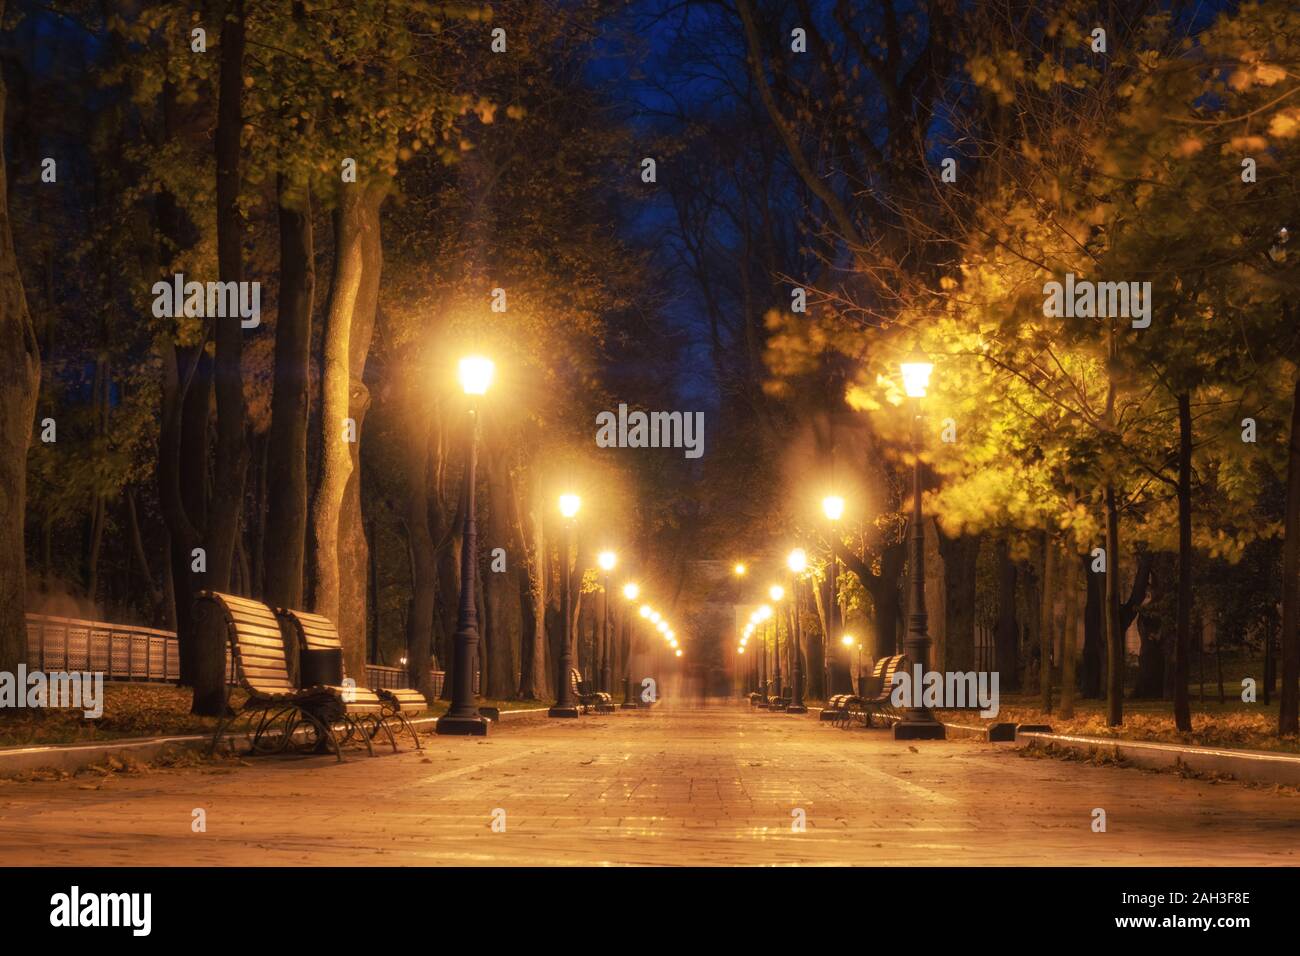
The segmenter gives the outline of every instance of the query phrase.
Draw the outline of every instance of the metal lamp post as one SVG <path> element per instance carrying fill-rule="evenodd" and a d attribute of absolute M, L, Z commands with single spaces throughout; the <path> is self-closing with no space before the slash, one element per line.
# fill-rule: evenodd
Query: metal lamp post
<path fill-rule="evenodd" d="M 932 364 L 919 356 L 901 364 L 906 394 L 913 400 L 912 447 L 914 457 L 912 526 L 911 533 L 911 609 L 908 633 L 904 643 L 904 651 L 913 667 L 919 665 L 922 673 L 927 665 L 931 640 L 928 634 L 928 619 L 925 602 L 923 514 L 922 509 L 923 472 L 921 461 L 920 402 L 927 390 Z M 936 720 L 921 699 L 922 687 L 913 679 L 910 706 L 903 710 L 902 718 L 894 726 L 894 739 L 944 739 L 944 726 Z"/>
<path fill-rule="evenodd" d="M 838 557 L 836 549 L 837 523 L 843 515 L 845 503 L 843 498 L 837 495 L 831 495 L 822 500 L 823 511 L 828 521 L 828 540 L 830 548 L 830 557 L 828 568 L 829 601 L 827 605 L 827 616 L 828 632 L 824 640 L 824 693 L 827 699 L 834 694 L 852 690 L 841 685 L 845 682 L 836 680 L 838 673 L 848 673 L 847 665 L 842 670 L 836 667 L 836 638 L 842 625 L 837 584 L 838 576 Z"/>
<path fill-rule="evenodd" d="M 556 718 L 578 718 L 579 711 L 574 698 L 570 672 L 573 660 L 572 607 L 570 560 L 574 522 L 581 505 L 580 499 L 576 494 L 567 493 L 560 496 L 559 503 L 561 513 L 565 520 L 565 529 L 562 559 L 562 599 L 563 637 L 558 668 L 557 703 L 548 710 L 548 716 Z"/>
<path fill-rule="evenodd" d="M 489 721 L 480 714 L 473 684 L 473 673 L 479 640 L 475 587 L 477 564 L 477 539 L 475 497 L 478 421 L 476 398 L 485 394 L 493 379 L 494 365 L 491 360 L 480 356 L 470 356 L 459 361 L 459 376 L 463 390 L 470 399 L 470 422 L 467 443 L 466 471 L 462 491 L 463 521 L 460 562 L 461 575 L 457 629 L 454 635 L 454 656 L 452 680 L 452 699 L 448 712 L 435 722 L 436 733 L 446 735 L 487 735 Z"/>
<path fill-rule="evenodd" d="M 623 659 L 624 669 L 623 682 L 624 700 L 621 705 L 621 709 L 634 709 L 638 707 L 637 701 L 633 698 L 631 688 L 631 661 L 633 645 L 635 621 L 629 622 L 626 610 L 621 616 L 621 627 L 623 634 Z M 628 602 L 635 601 L 639 595 L 639 585 L 634 582 L 628 582 L 623 589 L 623 595 Z"/>
<path fill-rule="evenodd" d="M 786 709 L 788 713 L 805 714 L 808 710 L 804 702 L 803 673 L 801 657 L 801 623 L 799 615 L 800 585 L 800 577 L 807 568 L 806 553 L 801 549 L 794 549 L 788 557 L 787 564 L 793 575 L 791 606 L 793 624 L 792 628 L 791 665 L 792 695 L 791 702 Z"/>
<path fill-rule="evenodd" d="M 772 635 L 772 696 L 776 697 L 777 707 L 783 700 L 781 693 L 781 651 L 781 630 L 777 625 L 776 614 L 770 614 L 767 619 L 771 621 Z M 785 589 L 779 584 L 775 584 L 767 590 L 767 596 L 772 598 L 772 604 L 778 604 L 785 596 Z"/>
<path fill-rule="evenodd" d="M 599 662 L 598 689 L 608 694 L 611 690 L 612 676 L 611 641 L 610 626 L 609 573 L 617 565 L 617 557 L 613 551 L 604 551 L 598 557 L 598 564 L 604 572 L 603 589 L 604 596 L 601 635 L 601 654 Z"/>

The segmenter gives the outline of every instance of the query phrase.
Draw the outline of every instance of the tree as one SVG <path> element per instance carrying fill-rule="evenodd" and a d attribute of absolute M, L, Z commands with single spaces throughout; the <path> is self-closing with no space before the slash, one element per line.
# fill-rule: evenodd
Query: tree
<path fill-rule="evenodd" d="M 15 252 L 8 210 L 8 179 L 3 157 L 3 135 L 0 131 L 0 546 L 5 556 L 0 562 L 0 670 L 14 672 L 26 656 L 26 578 L 24 533 L 26 500 L 27 455 L 40 380 L 40 353 Z M 0 78 L 0 117 L 2 121 L 6 88 Z M 0 20 L 5 13 L 5 4 L 0 0 Z"/>

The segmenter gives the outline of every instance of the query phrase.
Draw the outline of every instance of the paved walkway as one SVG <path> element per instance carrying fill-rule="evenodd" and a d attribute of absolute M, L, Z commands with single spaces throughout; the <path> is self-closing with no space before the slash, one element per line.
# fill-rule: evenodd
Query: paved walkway
<path fill-rule="evenodd" d="M 501 725 L 487 739 L 427 738 L 426 750 L 370 759 L 356 752 L 341 766 L 326 758 L 259 759 L 246 766 L 158 771 L 142 775 L 42 783 L 0 782 L 0 864 L 124 865 L 375 864 L 806 864 L 1300 864 L 1300 796 L 1125 769 L 1018 756 L 1008 749 L 967 741 L 895 743 L 885 731 L 837 730 L 812 719 L 727 705 L 679 710 L 661 708 L 567 721 L 528 719 Z M 1091 831 L 1094 807 L 1107 811 L 1107 833 Z M 206 810 L 206 833 L 192 833 L 193 809 Z M 504 811 L 505 832 L 492 831 L 494 811 Z M 798 809 L 806 816 L 805 832 L 793 831 Z"/>

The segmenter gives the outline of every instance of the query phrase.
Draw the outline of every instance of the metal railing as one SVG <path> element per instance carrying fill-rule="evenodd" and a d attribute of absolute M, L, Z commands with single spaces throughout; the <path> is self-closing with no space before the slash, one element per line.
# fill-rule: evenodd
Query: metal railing
<path fill-rule="evenodd" d="M 26 617 L 27 635 L 27 665 L 29 670 L 99 672 L 108 680 L 177 683 L 180 675 L 178 643 L 174 632 L 144 627 L 29 613 Z M 367 664 L 366 686 L 373 688 L 396 688 L 413 686 L 406 668 Z M 226 653 L 227 683 L 237 683 L 237 673 L 228 647 Z M 436 670 L 431 673 L 435 698 L 441 694 L 445 672 Z"/>

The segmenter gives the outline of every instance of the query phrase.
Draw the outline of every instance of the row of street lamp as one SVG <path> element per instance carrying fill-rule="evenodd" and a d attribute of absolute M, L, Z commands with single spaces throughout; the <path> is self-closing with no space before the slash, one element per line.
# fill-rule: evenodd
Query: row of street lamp
<path fill-rule="evenodd" d="M 448 712 L 436 721 L 436 733 L 456 735 L 487 735 L 488 721 L 479 713 L 477 696 L 473 686 L 473 670 L 480 640 L 475 590 L 476 568 L 478 559 L 475 497 L 478 433 L 478 399 L 490 389 L 496 370 L 492 360 L 481 356 L 468 356 L 458 362 L 459 381 L 468 401 L 469 427 L 467 431 L 466 468 L 462 490 L 461 576 L 457 628 L 453 639 L 452 698 Z M 570 676 L 573 665 L 572 577 L 570 571 L 574 525 L 582 504 L 579 495 L 567 492 L 559 496 L 558 507 L 564 520 L 562 610 L 564 633 L 556 677 L 558 689 L 556 703 L 547 711 L 550 717 L 578 717 L 579 711 Z M 591 669 L 599 690 L 609 693 L 612 680 L 610 575 L 619 562 L 614 551 L 604 550 L 597 555 L 597 563 L 603 574 L 604 597 L 601 621 L 601 647 Z M 660 613 L 646 605 L 641 608 L 642 617 L 650 618 L 678 658 L 683 654 L 675 633 Z M 637 707 L 631 688 L 630 645 L 625 656 L 624 707 Z M 629 604 L 641 596 L 638 583 L 628 580 L 621 590 Z"/>
<path fill-rule="evenodd" d="M 908 633 L 903 646 L 909 661 L 927 666 L 931 642 L 925 605 L 923 512 L 922 507 L 923 472 L 921 462 L 920 400 L 926 396 L 933 364 L 920 354 L 900 364 L 905 394 L 912 400 L 913 500 L 910 535 L 911 553 L 910 571 L 912 591 Z M 838 593 L 838 562 L 836 525 L 845 512 L 845 500 L 836 494 L 822 499 L 823 512 L 830 526 L 827 572 L 831 596 L 827 611 L 828 639 L 824 659 L 826 696 L 856 689 L 836 686 L 833 662 L 834 640 L 842 625 Z M 791 619 L 791 649 L 792 691 L 788 712 L 805 713 L 800 648 L 799 588 L 807 564 L 804 550 L 796 548 L 788 555 L 787 566 L 793 574 L 793 611 Z M 895 737 L 901 739 L 929 739 L 943 736 L 943 727 L 921 703 L 919 693 L 912 694 L 912 706 L 904 709 L 901 720 L 895 726 Z M 782 707 L 781 658 L 772 606 L 764 604 L 755 611 L 743 632 L 736 652 L 743 656 L 751 636 L 770 621 L 773 629 L 775 701 Z M 767 705 L 766 634 L 762 634 L 760 655 L 753 667 L 761 708 Z M 784 597 L 784 589 L 776 583 L 769 588 L 769 596 L 775 605 Z M 848 650 L 856 642 L 848 633 L 840 635 L 839 643 Z M 748 570 L 745 564 L 737 563 L 733 569 L 737 577 L 744 577 Z"/>
<path fill-rule="evenodd" d="M 468 356 L 459 362 L 459 379 L 468 401 L 466 472 L 462 494 L 461 588 L 454 644 L 452 700 L 448 713 L 438 719 L 436 729 L 439 734 L 486 735 L 488 722 L 479 712 L 473 686 L 473 669 L 479 638 L 474 586 L 478 556 L 475 499 L 478 428 L 477 399 L 486 393 L 494 379 L 495 363 L 483 356 Z M 913 449 L 914 455 L 911 576 L 912 596 L 908 633 L 903 647 L 910 661 L 927 665 L 930 642 L 925 608 L 923 519 L 921 502 L 923 477 L 920 455 L 920 400 L 925 396 L 933 366 L 922 356 L 901 364 L 905 392 L 913 401 Z M 559 509 L 566 522 L 563 552 L 564 575 L 562 609 L 564 633 L 557 677 L 557 702 L 548 712 L 553 717 L 578 717 L 578 709 L 569 675 L 572 667 L 572 580 L 569 572 L 574 522 L 582 504 L 578 495 L 566 492 L 559 497 Z M 804 713 L 798 603 L 800 582 L 807 566 L 806 553 L 796 547 L 786 561 L 793 576 L 792 651 L 792 701 L 787 710 Z M 823 499 L 823 511 L 832 527 L 829 572 L 833 599 L 828 610 L 830 636 L 838 632 L 837 558 L 834 525 L 844 515 L 844 499 L 833 495 Z M 943 728 L 913 694 L 913 703 L 895 730 L 896 736 L 914 739 L 943 735 Z M 607 550 L 597 560 L 605 574 L 605 606 L 602 626 L 603 654 L 598 679 L 607 692 L 610 679 L 609 638 L 609 573 L 616 566 L 616 556 Z M 683 655 L 670 626 L 660 613 L 646 604 L 640 611 L 666 639 L 677 657 Z M 766 612 L 761 621 L 752 620 L 738 650 L 741 654 L 756 625 L 772 619 L 771 606 L 764 605 Z M 831 642 L 827 642 L 825 689 L 832 694 Z M 774 584 L 768 591 L 775 603 L 784 597 L 784 589 Z M 778 699 L 780 695 L 780 653 L 774 663 Z M 631 702 L 629 679 L 625 674 L 625 707 Z M 734 567 L 738 577 L 746 573 L 744 564 Z M 631 583 L 633 601 L 640 589 Z"/>

